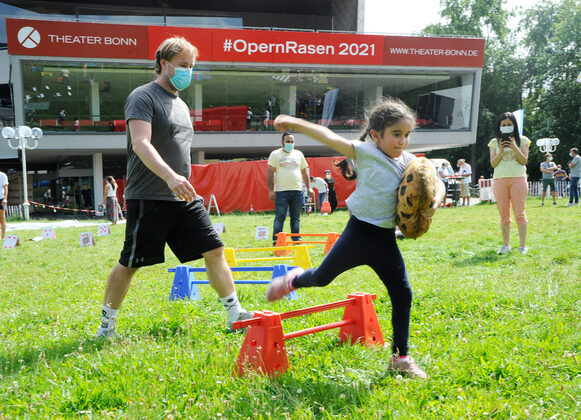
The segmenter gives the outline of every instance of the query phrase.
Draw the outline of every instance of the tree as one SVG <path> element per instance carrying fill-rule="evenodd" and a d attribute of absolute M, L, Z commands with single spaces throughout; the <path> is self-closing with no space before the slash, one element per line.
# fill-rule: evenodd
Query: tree
<path fill-rule="evenodd" d="M 505 0 L 441 0 L 441 16 L 447 22 L 428 26 L 422 32 L 428 34 L 486 37 L 484 65 L 483 67 L 476 143 L 470 147 L 448 150 L 447 158 L 454 164 L 459 158 L 466 158 L 471 164 L 474 179 L 482 175 L 489 177 L 492 171 L 489 161 L 488 142 L 495 135 L 494 130 L 497 115 L 503 112 L 521 109 L 522 88 L 524 80 L 524 62 L 515 56 L 515 44 L 506 23 L 511 14 L 503 8 Z M 442 155 L 441 150 L 438 155 Z"/>
<path fill-rule="evenodd" d="M 441 9 L 440 16 L 448 21 L 449 23 L 430 25 L 421 32 L 428 34 L 443 35 L 456 35 L 480 37 L 488 38 L 491 34 L 502 40 L 508 32 L 507 21 L 511 14 L 502 8 L 506 0 L 440 0 Z"/>
<path fill-rule="evenodd" d="M 525 108 L 524 132 L 532 141 L 527 169 L 531 179 L 540 178 L 539 163 L 543 158 L 535 143 L 537 139 L 545 137 L 558 137 L 561 143 L 554 155 L 556 163 L 566 164 L 569 159 L 568 155 L 570 147 L 579 147 L 581 142 L 581 84 L 575 81 L 581 69 L 581 37 L 578 32 L 581 27 L 581 4 L 579 0 L 544 1 L 525 12 L 519 26 L 510 31 L 507 26 L 507 20 L 510 14 L 503 10 L 505 0 L 442 0 L 440 14 L 446 23 L 427 26 L 422 32 L 440 35 L 486 36 L 485 60 L 483 68 L 476 144 L 469 148 L 450 149 L 446 157 L 452 162 L 461 157 L 471 160 L 475 176 L 491 174 L 487 142 L 495 136 L 494 129 L 497 115 L 503 112 Z"/>
<path fill-rule="evenodd" d="M 556 137 L 562 141 L 554 154 L 554 159 L 557 163 L 566 164 L 570 159 L 568 155 L 570 148 L 581 146 L 581 83 L 575 81 L 581 69 L 581 38 L 579 30 L 581 26 L 581 3 L 577 0 L 564 0 L 557 4 L 546 1 L 527 11 L 521 25 L 527 30 L 524 40 L 528 55 L 526 59 L 528 75 L 525 84 L 525 123 L 530 129 L 533 138 Z M 531 154 L 536 160 L 536 165 L 531 166 L 533 162 L 529 159 L 529 174 L 541 176 L 537 164 L 543 158 L 537 148 L 532 148 Z"/>

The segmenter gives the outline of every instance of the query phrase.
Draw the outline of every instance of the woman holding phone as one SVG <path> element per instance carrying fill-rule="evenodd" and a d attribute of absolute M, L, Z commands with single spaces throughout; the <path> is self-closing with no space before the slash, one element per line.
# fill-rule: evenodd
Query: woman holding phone
<path fill-rule="evenodd" d="M 493 180 L 493 189 L 499 213 L 503 243 L 497 254 L 504 254 L 511 251 L 510 234 L 510 208 L 512 203 L 514 215 L 518 228 L 518 233 L 520 241 L 518 251 L 523 254 L 527 253 L 526 241 L 527 231 L 527 218 L 525 212 L 525 205 L 528 192 L 526 165 L 528 159 L 530 140 L 524 136 L 520 136 L 517 122 L 515 117 L 510 111 L 499 115 L 496 125 L 496 137 L 488 143 L 491 165 L 494 169 Z"/>

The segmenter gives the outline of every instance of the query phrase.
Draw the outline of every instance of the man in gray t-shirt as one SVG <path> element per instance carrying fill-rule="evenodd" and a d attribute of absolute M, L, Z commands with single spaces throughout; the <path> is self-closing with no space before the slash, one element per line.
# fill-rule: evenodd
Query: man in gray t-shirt
<path fill-rule="evenodd" d="M 540 168 L 542 175 L 542 183 L 543 187 L 542 196 L 542 206 L 544 206 L 544 202 L 546 194 L 547 188 L 550 187 L 553 200 L 553 205 L 557 205 L 556 198 L 556 192 L 554 180 L 554 173 L 557 169 L 556 164 L 551 160 L 553 159 L 551 153 L 547 153 L 545 156 L 545 161 L 541 163 Z"/>
<path fill-rule="evenodd" d="M 198 54 L 197 49 L 182 37 L 167 38 L 157 49 L 155 66 L 156 80 L 133 91 L 126 100 L 125 111 L 127 124 L 128 162 L 125 195 L 127 206 L 127 217 L 125 243 L 119 261 L 110 272 L 103 301 L 101 322 L 96 336 L 106 338 L 116 335 L 116 322 L 118 310 L 124 299 L 137 268 L 164 262 L 164 252 L 166 243 L 182 264 L 195 259 L 204 258 L 210 284 L 216 291 L 227 313 L 231 327 L 233 322 L 251 318 L 253 313 L 245 311 L 238 302 L 231 271 L 224 258 L 224 247 L 212 224 L 200 198 L 189 181 L 191 169 L 190 152 L 193 135 L 193 130 L 188 107 L 179 97 L 178 92 L 188 87 L 191 81 L 193 65 Z M 172 288 L 172 297 L 189 298 L 190 296 L 175 296 Z"/>
<path fill-rule="evenodd" d="M 569 201 L 565 206 L 575 205 L 579 205 L 579 193 L 578 189 L 579 181 L 581 177 L 581 157 L 579 156 L 579 152 L 577 148 L 571 148 L 569 154 L 572 159 L 568 166 L 570 170 L 570 196 Z"/>

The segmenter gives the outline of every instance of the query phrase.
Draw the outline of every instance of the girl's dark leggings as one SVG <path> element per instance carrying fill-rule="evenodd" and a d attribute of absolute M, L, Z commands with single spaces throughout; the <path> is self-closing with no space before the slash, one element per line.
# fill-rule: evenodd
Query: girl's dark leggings
<path fill-rule="evenodd" d="M 319 267 L 306 270 L 303 274 L 294 279 L 293 286 L 297 288 L 312 287 L 322 287 L 328 285 L 340 274 L 352 268 L 362 265 L 368 265 L 374 270 L 386 287 L 392 303 L 393 353 L 403 356 L 408 354 L 409 323 L 412 298 L 412 292 L 408 279 L 406 268 L 395 238 L 395 230 L 383 228 L 361 221 L 352 216 L 343 232 Z"/>

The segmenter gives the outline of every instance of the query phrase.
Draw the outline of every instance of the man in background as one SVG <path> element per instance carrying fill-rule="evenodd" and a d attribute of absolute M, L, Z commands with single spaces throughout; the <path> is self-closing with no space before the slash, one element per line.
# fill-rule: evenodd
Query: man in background
<path fill-rule="evenodd" d="M 7 205 L 8 191 L 8 179 L 6 174 L 0 171 L 0 218 L 1 238 L 3 241 L 5 237 L 6 227 L 5 209 Z"/>
<path fill-rule="evenodd" d="M 553 205 L 557 205 L 556 198 L 556 191 L 554 179 L 554 174 L 557 169 L 557 167 L 553 161 L 552 153 L 546 153 L 545 157 L 545 161 L 540 164 L 540 168 L 542 175 L 542 201 L 541 205 L 544 206 L 544 204 L 547 188 L 550 187 L 553 200 Z"/>
<path fill-rule="evenodd" d="M 303 203 L 302 184 L 305 183 L 309 196 L 314 199 L 314 192 L 310 185 L 310 179 L 307 170 L 308 166 L 303 153 L 294 148 L 295 144 L 295 137 L 289 132 L 284 132 L 281 141 L 282 147 L 271 152 L 268 161 L 267 182 L 269 199 L 275 203 L 275 217 L 273 227 L 273 244 L 276 244 L 277 238 L 276 234 L 283 231 L 284 223 L 288 209 L 290 216 L 291 233 L 300 233 L 300 214 Z M 292 240 L 300 240 L 300 235 L 294 235 Z"/>
<path fill-rule="evenodd" d="M 462 177 L 460 184 L 460 189 L 462 200 L 462 206 L 470 206 L 470 190 L 469 186 L 471 179 L 471 166 L 467 163 L 466 163 L 464 159 L 459 159 L 457 163 L 458 169 L 459 167 L 458 175 Z"/>

